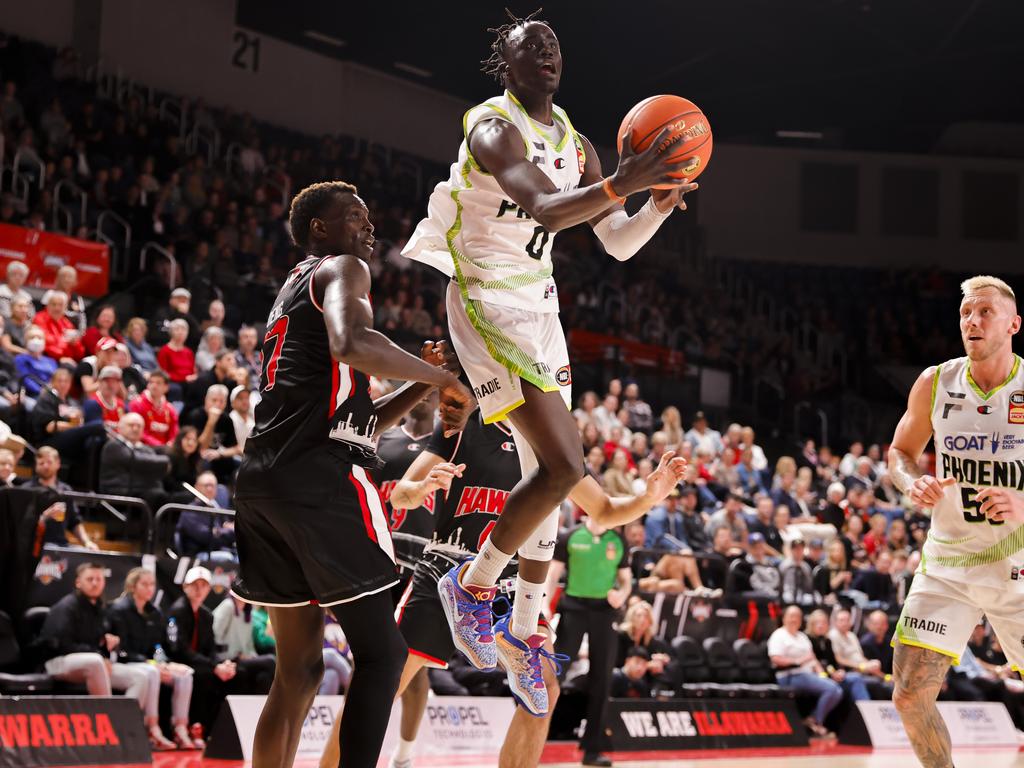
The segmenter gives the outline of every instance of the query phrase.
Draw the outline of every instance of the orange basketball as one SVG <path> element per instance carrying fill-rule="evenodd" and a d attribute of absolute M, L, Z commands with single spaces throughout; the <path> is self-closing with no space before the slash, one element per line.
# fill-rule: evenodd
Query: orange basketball
<path fill-rule="evenodd" d="M 670 174 L 675 178 L 685 178 L 692 182 L 705 170 L 711 156 L 713 143 L 711 127 L 705 115 L 694 103 L 682 97 L 671 95 L 658 95 L 646 99 L 636 104 L 625 116 L 618 131 L 618 151 L 622 150 L 622 138 L 628 131 L 633 149 L 638 153 L 647 148 L 665 127 L 671 127 L 671 133 L 665 140 L 675 139 L 675 143 L 665 153 L 667 163 L 691 158 L 695 158 L 693 163 L 685 167 L 679 165 L 679 171 Z M 671 188 L 671 185 L 659 185 L 654 188 Z"/>

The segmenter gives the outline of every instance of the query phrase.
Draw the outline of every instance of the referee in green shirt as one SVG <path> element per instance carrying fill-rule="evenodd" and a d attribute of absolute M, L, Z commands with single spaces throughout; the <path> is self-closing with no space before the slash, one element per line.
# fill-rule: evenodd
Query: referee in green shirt
<path fill-rule="evenodd" d="M 548 586 L 557 584 L 564 572 L 567 586 L 557 608 L 561 616 L 557 631 L 555 651 L 576 660 L 584 634 L 588 636 L 589 658 L 587 720 L 581 743 L 584 765 L 607 766 L 612 762 L 601 753 L 610 748 L 603 724 L 614 660 L 615 636 L 614 622 L 631 591 L 631 580 L 625 542 L 616 531 L 607 529 L 586 517 L 583 522 L 559 538 L 548 575 Z"/>

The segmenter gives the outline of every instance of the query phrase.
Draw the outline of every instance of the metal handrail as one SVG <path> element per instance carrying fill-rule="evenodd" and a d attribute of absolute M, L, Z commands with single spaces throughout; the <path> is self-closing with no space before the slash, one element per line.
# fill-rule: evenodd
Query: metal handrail
<path fill-rule="evenodd" d="M 3 177 L 6 175 L 11 179 L 10 192 L 21 200 L 23 208 L 27 206 L 30 190 L 30 186 L 27 178 L 18 176 L 12 166 L 0 166 L 0 188 L 3 188 Z M 19 194 L 18 187 L 19 181 L 21 186 L 21 191 Z"/>
<path fill-rule="evenodd" d="M 225 150 L 224 159 L 225 167 L 226 171 L 229 176 L 233 175 L 233 165 L 240 162 L 240 156 L 242 148 L 242 144 L 236 141 L 231 141 L 227 146 Z"/>
<path fill-rule="evenodd" d="M 62 491 L 59 496 L 70 499 L 88 506 L 96 506 L 100 507 L 124 523 L 128 519 L 111 505 L 116 504 L 125 507 L 139 509 L 144 513 L 146 526 L 142 540 L 144 545 L 149 542 L 154 521 L 154 517 L 151 508 L 142 498 L 90 492 L 70 491 Z"/>
<path fill-rule="evenodd" d="M 286 173 L 285 178 L 289 179 L 289 183 L 283 183 L 266 173 L 261 183 L 268 185 L 278 190 L 283 207 L 287 210 L 291 201 L 290 191 L 290 177 Z"/>
<path fill-rule="evenodd" d="M 103 231 L 104 224 L 109 220 L 120 226 L 124 234 L 123 243 L 123 253 L 115 253 L 119 258 L 112 259 L 111 270 L 113 275 L 122 278 L 127 275 L 127 256 L 131 249 L 132 230 L 130 224 L 118 214 L 110 209 L 104 209 L 97 218 L 96 228 L 98 240 L 101 236 L 110 244 L 114 243 L 113 239 L 106 235 Z M 119 261 L 121 269 L 117 269 Z"/>
<path fill-rule="evenodd" d="M 203 513 L 212 516 L 218 515 L 235 516 L 235 510 L 215 507 L 175 503 L 167 503 L 160 507 L 153 518 L 153 523 L 147 543 L 147 553 L 156 554 L 157 535 L 164 520 L 169 513 L 176 512 L 190 511 Z"/>
<path fill-rule="evenodd" d="M 27 158 L 30 160 L 35 159 L 35 165 L 38 169 L 39 173 L 38 178 L 38 188 L 42 189 L 45 183 L 46 171 L 45 165 L 37 153 L 33 152 L 32 157 Z M 26 157 L 23 149 L 19 148 L 15 153 L 12 161 L 12 165 L 15 180 L 20 176 L 20 170 L 21 160 Z"/>
<path fill-rule="evenodd" d="M 55 184 L 54 193 L 54 202 L 53 204 L 55 209 L 61 205 L 61 192 L 66 189 L 79 196 L 79 215 L 81 223 L 85 223 L 87 215 L 87 207 L 88 199 L 86 193 L 72 181 L 68 179 L 62 179 Z M 56 217 L 53 224 L 56 226 Z"/>
<path fill-rule="evenodd" d="M 186 154 L 198 154 L 200 141 L 207 145 L 207 164 L 212 165 L 219 152 L 220 140 L 220 132 L 216 128 L 203 123 L 196 123 L 186 139 L 185 144 Z"/>
<path fill-rule="evenodd" d="M 177 270 L 178 266 L 173 254 L 158 243 L 150 241 L 143 246 L 140 252 L 140 259 L 139 264 L 140 272 L 145 272 L 147 260 L 147 254 L 152 250 L 167 260 L 170 264 L 170 272 L 169 283 L 172 288 L 176 286 Z"/>
<path fill-rule="evenodd" d="M 51 229 L 56 232 L 64 232 L 69 235 L 73 234 L 73 218 L 71 213 L 66 206 L 59 205 L 55 202 L 52 207 L 53 213 L 51 219 Z M 65 220 L 65 226 L 63 230 L 58 222 L 62 214 Z"/>
<path fill-rule="evenodd" d="M 828 445 L 828 420 L 827 415 L 823 409 L 816 407 L 810 401 L 801 401 L 794 406 L 793 411 L 793 432 L 798 438 L 803 439 L 804 434 L 800 428 L 800 416 L 803 411 L 807 410 L 818 416 L 820 430 L 820 440 L 819 445 Z"/>
<path fill-rule="evenodd" d="M 168 96 L 162 99 L 159 106 L 159 115 L 160 119 L 175 124 L 178 128 L 179 138 L 184 139 L 186 131 L 185 109 L 181 99 L 174 99 Z M 170 112 L 172 107 L 177 110 L 177 115 Z"/>

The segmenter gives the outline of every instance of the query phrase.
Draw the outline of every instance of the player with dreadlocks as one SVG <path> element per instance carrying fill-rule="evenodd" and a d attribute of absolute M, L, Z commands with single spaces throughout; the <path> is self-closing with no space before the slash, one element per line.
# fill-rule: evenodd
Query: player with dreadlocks
<path fill-rule="evenodd" d="M 430 199 L 427 218 L 418 225 L 403 254 L 433 266 L 452 278 L 447 296 L 450 335 L 463 368 L 473 386 L 485 422 L 510 421 L 524 476 L 509 496 L 498 522 L 476 557 L 451 569 L 437 584 L 457 648 L 480 670 L 504 666 L 513 695 L 531 713 L 540 717 L 549 709 L 546 688 L 538 683 L 544 636 L 537 631 L 545 578 L 558 533 L 557 507 L 584 474 L 578 429 L 569 412 L 571 375 L 552 270 L 553 234 L 587 221 L 612 257 L 625 261 L 647 242 L 675 207 L 685 208 L 682 196 L 698 186 L 668 176 L 686 163 L 666 164 L 667 130 L 638 155 L 625 140 L 616 171 L 605 179 L 596 151 L 552 99 L 559 86 L 563 60 L 555 32 L 534 13 L 496 28 L 491 56 L 482 64 L 505 88 L 503 93 L 469 110 L 463 119 L 464 139 L 448 180 L 437 185 Z M 517 551 L 520 559 L 513 614 L 494 624 L 491 608 L 498 577 Z M 670 189 L 653 191 L 646 205 L 633 217 L 624 212 L 623 199 L 658 184 L 676 184 Z"/>

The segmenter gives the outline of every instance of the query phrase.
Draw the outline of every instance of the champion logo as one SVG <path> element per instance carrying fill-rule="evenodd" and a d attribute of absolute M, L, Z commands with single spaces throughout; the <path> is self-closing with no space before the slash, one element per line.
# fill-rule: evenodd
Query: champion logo
<path fill-rule="evenodd" d="M 559 157 L 555 159 L 554 163 L 554 167 L 559 170 L 565 168 L 565 163 L 564 159 Z"/>
<path fill-rule="evenodd" d="M 981 405 L 977 407 L 977 413 L 984 415 L 988 415 L 992 413 L 993 409 L 990 405 Z"/>
<path fill-rule="evenodd" d="M 500 446 L 503 451 L 512 452 L 516 451 L 514 442 L 510 441 L 505 441 Z"/>

